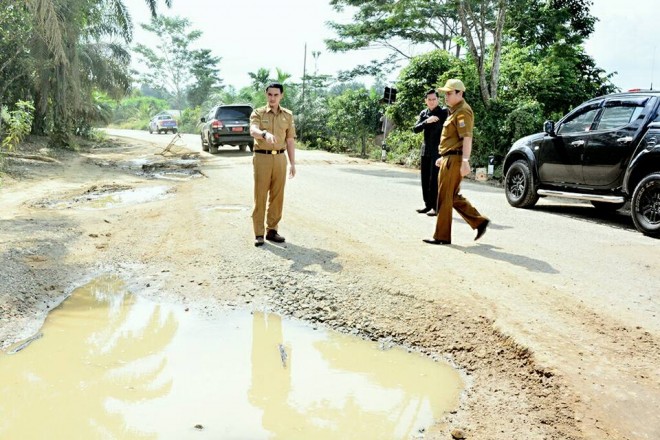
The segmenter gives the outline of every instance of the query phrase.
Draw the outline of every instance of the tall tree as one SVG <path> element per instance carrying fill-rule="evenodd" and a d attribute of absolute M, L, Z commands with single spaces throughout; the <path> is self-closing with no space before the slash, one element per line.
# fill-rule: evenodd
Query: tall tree
<path fill-rule="evenodd" d="M 456 19 L 454 0 L 331 0 L 330 4 L 338 11 L 343 11 L 347 7 L 357 8 L 351 23 L 342 23 L 330 22 L 329 26 L 337 33 L 337 38 L 326 40 L 326 44 L 331 51 L 340 52 L 352 50 L 377 47 L 388 48 L 403 58 L 408 59 L 413 55 L 405 48 L 411 45 L 427 44 L 439 49 L 450 51 L 455 50 L 457 55 L 461 52 L 455 40 L 460 31 L 459 23 Z"/>
<path fill-rule="evenodd" d="M 131 38 L 131 22 L 129 14 L 121 0 L 71 0 L 64 2 L 57 0 L 27 0 L 26 5 L 32 17 L 32 33 L 28 43 L 36 67 L 34 89 L 36 115 L 33 130 L 42 134 L 50 124 L 51 128 L 51 140 L 56 144 L 69 145 L 69 137 L 75 130 L 77 117 L 84 117 L 91 96 L 91 88 L 108 86 L 109 82 L 98 81 L 102 75 L 93 75 L 99 66 L 109 67 L 110 63 L 115 62 L 115 68 L 110 70 L 117 74 L 112 79 L 121 82 L 119 71 L 124 69 L 124 80 L 129 58 L 118 56 L 112 62 L 105 58 L 120 55 L 122 50 L 98 51 L 105 38 L 122 38 L 126 44 Z M 96 43 L 96 62 L 90 62 L 88 48 Z"/>
<path fill-rule="evenodd" d="M 332 130 L 335 137 L 339 142 L 340 149 L 357 150 L 356 144 L 360 144 L 360 152 L 363 157 L 367 154 L 367 143 L 369 138 L 375 136 L 379 123 L 380 113 L 379 96 L 372 90 L 360 89 L 356 90 L 348 89 L 338 96 L 332 97 L 328 100 L 327 109 L 327 126 Z"/>
<path fill-rule="evenodd" d="M 270 70 L 265 68 L 260 68 L 255 72 L 248 72 L 252 82 L 252 86 L 255 91 L 263 91 L 266 86 L 270 80 Z"/>
<path fill-rule="evenodd" d="M 158 0 L 145 0 L 145 1 L 151 12 L 153 17 L 157 17 L 157 8 Z M 165 3 L 167 7 L 171 7 L 172 3 L 172 0 L 164 0 L 164 4 Z"/>
<path fill-rule="evenodd" d="M 31 18 L 26 8 L 12 1 L 6 0 L 0 0 L 0 107 L 7 102 L 11 103 L 28 98 L 31 84 L 30 72 L 33 71 L 29 48 L 25 43 L 31 34 Z"/>
<path fill-rule="evenodd" d="M 180 17 L 153 17 L 150 24 L 141 24 L 142 28 L 158 37 L 158 43 L 155 49 L 142 44 L 137 44 L 134 49 L 142 58 L 147 70 L 141 73 L 141 80 L 151 86 L 157 88 L 162 87 L 174 96 L 174 106 L 180 110 L 186 108 L 186 100 L 185 91 L 193 77 L 193 68 L 196 61 L 195 53 L 190 46 L 202 35 L 201 31 L 196 30 L 188 31 L 191 25 L 190 20 Z"/>
<path fill-rule="evenodd" d="M 187 91 L 187 95 L 188 103 L 193 107 L 199 107 L 211 96 L 218 93 L 222 88 L 222 81 L 219 76 L 219 70 L 217 67 L 221 59 L 212 55 L 210 49 L 201 49 L 193 52 L 192 72 L 193 80 Z"/>
<path fill-rule="evenodd" d="M 500 63 L 503 39 L 503 32 L 509 0 L 455 0 L 462 28 L 462 34 L 466 41 L 470 53 L 476 65 L 482 101 L 486 103 L 497 97 Z M 490 58 L 490 65 L 488 66 L 488 58 Z"/>

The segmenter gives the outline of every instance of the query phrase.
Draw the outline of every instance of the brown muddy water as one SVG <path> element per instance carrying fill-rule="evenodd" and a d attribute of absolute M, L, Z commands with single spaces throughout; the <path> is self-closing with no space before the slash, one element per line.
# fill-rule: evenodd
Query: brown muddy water
<path fill-rule="evenodd" d="M 382 351 L 377 343 L 287 320 L 276 314 L 233 310 L 203 314 L 179 304 L 157 303 L 128 292 L 120 278 L 105 276 L 80 287 L 45 319 L 40 338 L 14 345 L 0 355 L 0 439 L 300 439 L 396 439 L 423 438 L 423 431 L 457 405 L 463 385 L 456 371 L 448 365 L 397 347 Z"/>
<path fill-rule="evenodd" d="M 113 186 L 107 186 L 87 191 L 84 195 L 80 195 L 66 200 L 48 200 L 42 201 L 36 204 L 37 207 L 52 209 L 66 209 L 74 207 L 79 209 L 94 210 L 106 209 L 149 202 L 159 200 L 166 199 L 171 188 L 167 186 L 149 186 L 133 188 L 129 187 Z"/>

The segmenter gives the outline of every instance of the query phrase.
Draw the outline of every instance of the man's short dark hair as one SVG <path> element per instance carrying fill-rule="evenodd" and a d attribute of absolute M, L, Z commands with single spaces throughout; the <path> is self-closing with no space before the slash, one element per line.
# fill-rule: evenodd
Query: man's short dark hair
<path fill-rule="evenodd" d="M 425 97 L 426 96 L 427 97 L 432 94 L 435 94 L 437 98 L 438 96 L 439 98 L 438 92 L 434 89 L 429 89 L 426 93 Z"/>
<path fill-rule="evenodd" d="M 269 88 L 276 88 L 280 90 L 280 94 L 284 92 L 284 88 L 282 84 L 281 83 L 273 82 L 269 84 L 268 84 L 266 88 L 266 92 L 267 92 Z"/>

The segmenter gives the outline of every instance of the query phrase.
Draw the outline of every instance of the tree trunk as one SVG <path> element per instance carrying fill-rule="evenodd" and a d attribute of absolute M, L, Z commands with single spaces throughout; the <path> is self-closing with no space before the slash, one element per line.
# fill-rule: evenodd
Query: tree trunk
<path fill-rule="evenodd" d="M 506 0 L 480 0 L 480 17 L 476 17 L 470 5 L 468 0 L 459 0 L 458 5 L 458 13 L 462 26 L 462 33 L 468 44 L 468 48 L 477 65 L 480 92 L 484 104 L 488 105 L 489 101 L 497 97 L 497 91 L 500 67 L 503 28 L 506 15 Z M 486 41 L 487 33 L 493 33 L 493 52 L 490 76 L 487 80 L 486 63 L 487 48 Z M 489 29 L 486 16 L 486 11 L 491 2 L 496 2 L 497 17 L 495 23 L 494 29 Z"/>
<path fill-rule="evenodd" d="M 492 65 L 491 69 L 490 90 L 491 99 L 497 99 L 497 92 L 499 76 L 502 45 L 502 36 L 504 24 L 506 16 L 506 8 L 507 4 L 506 0 L 499 0 L 499 8 L 495 31 L 494 33 L 493 54 Z"/>

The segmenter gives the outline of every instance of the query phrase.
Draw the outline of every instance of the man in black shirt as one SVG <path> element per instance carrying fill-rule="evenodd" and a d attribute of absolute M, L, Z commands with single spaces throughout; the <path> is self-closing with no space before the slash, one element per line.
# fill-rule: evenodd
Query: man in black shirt
<path fill-rule="evenodd" d="M 444 122 L 447 117 L 447 109 L 439 107 L 438 95 L 435 89 L 431 89 L 426 94 L 425 102 L 428 107 L 420 113 L 418 120 L 413 129 L 416 134 L 424 130 L 424 140 L 421 147 L 421 179 L 423 198 L 425 204 L 424 208 L 417 209 L 417 213 L 425 213 L 430 216 L 437 215 L 438 174 L 440 169 L 435 164 L 440 155 L 438 149 Z"/>

